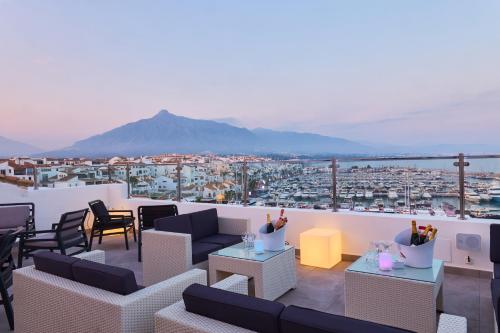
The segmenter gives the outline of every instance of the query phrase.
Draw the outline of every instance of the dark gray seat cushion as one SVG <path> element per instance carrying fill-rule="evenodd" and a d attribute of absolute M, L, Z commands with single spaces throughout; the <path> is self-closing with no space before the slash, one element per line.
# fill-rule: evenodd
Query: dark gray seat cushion
<path fill-rule="evenodd" d="M 117 267 L 107 265 L 86 260 L 80 260 L 72 265 L 73 273 L 75 281 L 88 285 L 123 295 L 128 295 L 140 289 L 136 282 L 134 272 L 128 269 Z"/>
<path fill-rule="evenodd" d="M 191 234 L 192 232 L 190 216 L 187 214 L 182 214 L 184 215 L 173 216 L 161 218 L 154 220 L 155 230 L 171 232 L 180 233 Z"/>
<path fill-rule="evenodd" d="M 30 205 L 21 205 L 17 206 L 4 206 L 0 207 L 0 229 L 15 229 L 18 227 L 25 227 L 27 221 L 30 216 Z"/>
<path fill-rule="evenodd" d="M 72 265 L 80 260 L 77 258 L 50 252 L 48 250 L 43 252 L 35 253 L 33 257 L 34 257 L 34 264 L 36 269 L 47 273 L 62 277 L 67 279 L 74 280 Z"/>
<path fill-rule="evenodd" d="M 208 260 L 208 255 L 213 252 L 223 248 L 223 246 L 219 244 L 207 243 L 197 242 L 193 242 L 192 245 L 192 263 L 195 264 Z"/>
<path fill-rule="evenodd" d="M 355 333 L 359 332 L 382 333 L 393 333 L 410 332 L 405 330 L 366 321 L 359 320 L 343 316 L 336 315 L 305 308 L 298 307 L 293 305 L 287 307 L 281 314 L 281 333 Z"/>
<path fill-rule="evenodd" d="M 206 237 L 218 234 L 218 219 L 217 210 L 214 208 L 206 210 L 200 211 L 189 214 L 191 218 L 192 234 L 192 241 L 196 241 Z"/>
<path fill-rule="evenodd" d="M 493 265 L 494 271 L 494 275 L 493 275 L 495 279 L 500 279 L 500 263 L 494 263 Z"/>
<path fill-rule="evenodd" d="M 194 284 L 185 289 L 183 296 L 184 302 L 187 311 L 230 324 L 251 330 L 263 333 L 276 333 L 280 332 L 279 325 L 279 316 L 284 309 L 284 305 L 280 303 L 252 297 L 214 288 L 209 287 L 198 284 Z"/>
<path fill-rule="evenodd" d="M 500 332 L 499 314 L 500 306 L 499 308 L 500 296 L 500 279 L 492 279 L 491 282 L 491 294 L 494 311 L 496 319 L 497 325 L 498 326 Z"/>
<path fill-rule="evenodd" d="M 208 243 L 218 244 L 224 246 L 222 247 L 226 247 L 240 243 L 242 240 L 241 235 L 218 234 L 217 234 L 211 236 L 205 237 L 199 240 L 199 242 Z"/>

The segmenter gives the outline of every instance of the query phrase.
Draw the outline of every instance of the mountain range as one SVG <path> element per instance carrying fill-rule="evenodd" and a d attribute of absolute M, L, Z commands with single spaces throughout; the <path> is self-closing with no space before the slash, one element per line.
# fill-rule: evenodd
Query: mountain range
<path fill-rule="evenodd" d="M 53 156 L 89 156 L 94 157 L 101 156 L 122 155 L 133 156 L 166 153 L 210 153 L 233 154 L 269 153 L 288 154 L 357 154 L 369 151 L 369 147 L 353 141 L 337 138 L 308 133 L 283 132 L 266 129 L 257 129 L 251 130 L 241 127 L 234 126 L 220 121 L 195 119 L 174 115 L 164 109 L 151 118 L 144 119 L 121 126 L 101 134 L 76 142 L 71 146 L 61 150 L 44 153 Z"/>
<path fill-rule="evenodd" d="M 7 157 L 24 155 L 27 156 L 35 154 L 42 152 L 42 149 L 39 148 L 32 145 L 27 144 L 0 136 L 0 157 Z"/>
<path fill-rule="evenodd" d="M 2 137 L 0 137 L 0 157 L 27 155 L 59 157 L 106 157 L 119 155 L 128 156 L 154 155 L 164 153 L 198 153 L 233 154 L 271 154 L 316 156 L 353 155 L 446 154 L 456 154 L 460 152 L 474 154 L 499 152 L 500 147 L 496 145 L 464 144 L 441 144 L 422 146 L 408 146 L 367 143 L 361 143 L 340 138 L 316 134 L 287 131 L 278 131 L 264 128 L 250 129 L 244 128 L 236 118 L 223 118 L 215 120 L 201 120 L 175 115 L 163 109 L 153 117 L 126 124 L 103 133 L 76 142 L 67 148 L 46 152 L 36 147 Z"/>

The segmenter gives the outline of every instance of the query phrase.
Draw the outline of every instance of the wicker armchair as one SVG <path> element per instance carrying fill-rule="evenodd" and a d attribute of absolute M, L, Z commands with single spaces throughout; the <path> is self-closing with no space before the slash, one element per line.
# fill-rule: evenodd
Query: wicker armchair
<path fill-rule="evenodd" d="M 16 298 L 14 304 L 16 329 L 20 332 L 55 333 L 70 332 L 74 333 L 95 332 L 120 333 L 137 333 L 154 332 L 154 314 L 161 309 L 179 301 L 185 288 L 194 283 L 206 284 L 206 275 L 204 271 L 194 269 L 187 272 L 125 296 L 97 288 L 37 270 L 32 265 L 14 271 L 14 291 Z M 104 264 L 104 251 L 92 251 L 78 255 L 78 257 Z"/>

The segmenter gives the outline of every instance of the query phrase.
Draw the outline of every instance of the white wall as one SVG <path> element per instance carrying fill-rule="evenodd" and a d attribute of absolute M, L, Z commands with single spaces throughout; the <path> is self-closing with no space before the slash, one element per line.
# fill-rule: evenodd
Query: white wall
<path fill-rule="evenodd" d="M 331 211 L 294 209 L 287 209 L 286 214 L 289 220 L 286 239 L 293 245 L 300 249 L 299 234 L 304 231 L 313 227 L 325 227 L 339 229 L 342 233 L 342 254 L 361 255 L 368 249 L 370 240 L 393 240 L 395 235 L 405 228 L 409 228 L 412 219 L 416 219 L 418 224 L 425 225 L 429 223 L 438 228 L 438 237 L 436 242 L 435 257 L 445 260 L 447 266 L 449 266 L 492 271 L 492 265 L 489 260 L 489 226 L 491 221 L 485 220 L 481 221 L 471 220 L 462 221 L 455 218 L 401 215 L 369 213 L 343 212 L 332 213 Z M 180 213 L 187 213 L 212 207 L 216 207 L 220 216 L 231 217 L 243 217 L 251 219 L 252 231 L 257 234 L 258 229 L 266 220 L 266 213 L 270 212 L 276 218 L 279 214 L 279 209 L 267 207 L 246 207 L 226 205 L 187 203 L 179 203 L 178 208 Z M 455 243 L 456 233 L 470 233 L 482 235 L 482 248 L 480 252 L 467 252 L 456 249 Z M 129 208 L 135 210 L 140 205 L 150 205 L 159 204 L 159 201 L 143 199 L 131 199 L 125 201 Z M 472 264 L 465 264 L 465 258 L 468 254 L 472 259 Z"/>
<path fill-rule="evenodd" d="M 103 200 L 107 206 L 118 209 L 126 196 L 126 184 L 94 185 L 71 188 L 40 188 L 39 190 L 29 189 L 22 189 L 16 186 L 4 184 L 0 184 L 0 203 L 19 202 L 31 202 L 35 203 L 35 214 L 36 228 L 39 230 L 46 230 L 51 228 L 52 223 L 57 223 L 61 215 L 65 212 L 87 208 L 89 208 L 88 202 L 97 199 Z M 91 223 L 90 216 L 88 217 L 87 224 Z"/>

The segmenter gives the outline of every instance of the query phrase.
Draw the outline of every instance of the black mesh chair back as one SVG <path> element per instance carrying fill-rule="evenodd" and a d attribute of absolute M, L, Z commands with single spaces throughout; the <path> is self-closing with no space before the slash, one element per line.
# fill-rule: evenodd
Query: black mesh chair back
<path fill-rule="evenodd" d="M 84 232 L 84 224 L 88 213 L 88 209 L 85 209 L 76 211 L 64 213 L 61 217 L 60 221 L 56 228 L 56 236 L 59 242 L 65 247 L 71 246 L 74 244 L 80 244 L 85 237 Z"/>
<path fill-rule="evenodd" d="M 99 200 L 95 200 L 95 201 L 88 202 L 97 223 L 109 223 L 111 219 L 108 210 L 105 205 L 103 201 Z"/>
<path fill-rule="evenodd" d="M 35 221 L 34 217 L 35 211 L 35 207 L 34 203 L 5 203 L 0 205 L 0 235 L 5 233 L 9 230 L 15 230 L 21 227 L 27 232 L 34 231 L 35 229 Z"/>
<path fill-rule="evenodd" d="M 0 284 L 1 304 L 3 304 L 8 320 L 11 331 L 14 329 L 14 316 L 11 303 L 12 297 L 8 292 L 8 288 L 12 286 L 12 272 L 15 268 L 11 253 L 13 245 L 17 237 L 17 232 L 10 230 L 0 237 Z M 20 228 L 18 231 L 24 230 Z"/>
<path fill-rule="evenodd" d="M 178 215 L 177 205 L 156 205 L 154 206 L 142 206 L 138 207 L 138 211 L 139 225 L 144 230 L 149 229 L 154 227 L 154 220 L 160 218 L 165 217 L 174 216 Z"/>
<path fill-rule="evenodd" d="M 139 240 L 138 247 L 138 261 L 141 262 L 142 260 L 142 230 L 150 229 L 154 227 L 154 220 L 165 217 L 174 216 L 178 215 L 178 210 L 176 205 L 169 204 L 171 205 L 138 206 L 138 215 L 139 225 L 138 230 L 139 234 L 138 236 Z"/>

